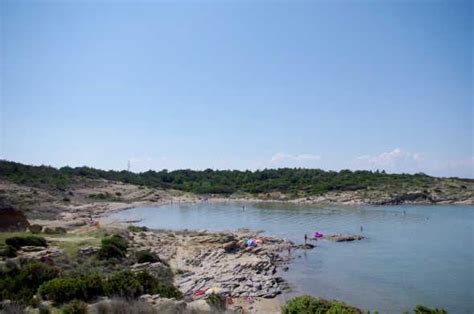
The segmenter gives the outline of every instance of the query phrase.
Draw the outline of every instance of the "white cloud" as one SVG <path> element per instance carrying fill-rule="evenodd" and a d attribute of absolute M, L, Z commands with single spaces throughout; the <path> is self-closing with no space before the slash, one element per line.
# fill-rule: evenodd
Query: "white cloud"
<path fill-rule="evenodd" d="M 307 166 L 315 161 L 319 161 L 322 157 L 318 155 L 306 154 L 297 154 L 295 155 L 283 153 L 278 153 L 271 157 L 269 162 L 271 166 L 283 166 L 290 167 Z"/>
<path fill-rule="evenodd" d="M 397 148 L 389 152 L 384 152 L 378 155 L 373 156 L 367 155 L 357 157 L 357 161 L 364 163 L 372 167 L 394 167 L 398 166 L 402 164 L 411 163 L 417 163 L 423 161 L 422 156 L 418 153 L 414 153 L 405 151 L 399 148 Z"/>

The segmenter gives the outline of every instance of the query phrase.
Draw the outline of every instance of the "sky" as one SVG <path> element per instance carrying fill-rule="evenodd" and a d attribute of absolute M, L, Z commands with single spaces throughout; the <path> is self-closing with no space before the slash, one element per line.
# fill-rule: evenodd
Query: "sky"
<path fill-rule="evenodd" d="M 48 1 L 0 0 L 0 158 L 34 165 L 71 166 L 89 166 L 105 169 L 126 169 L 129 160 L 133 171 L 172 169 L 254 169 L 289 167 L 319 168 L 329 170 L 352 169 L 384 169 L 388 172 L 425 173 L 438 176 L 474 177 L 473 125 L 473 9 L 471 1 L 181 1 Z"/>

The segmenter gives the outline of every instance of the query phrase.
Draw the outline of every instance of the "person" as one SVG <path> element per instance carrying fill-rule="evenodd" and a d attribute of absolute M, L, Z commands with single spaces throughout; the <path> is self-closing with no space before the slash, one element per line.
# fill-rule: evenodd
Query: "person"
<path fill-rule="evenodd" d="M 292 249 L 291 244 L 288 244 L 287 251 L 288 249 L 288 255 L 291 255 L 291 247 Z"/>
<path fill-rule="evenodd" d="M 304 237 L 305 246 L 307 243 L 307 237 L 308 239 L 307 234 L 305 234 Z"/>
<path fill-rule="evenodd" d="M 363 232 L 363 226 L 361 224 L 360 229 L 360 231 Z"/>

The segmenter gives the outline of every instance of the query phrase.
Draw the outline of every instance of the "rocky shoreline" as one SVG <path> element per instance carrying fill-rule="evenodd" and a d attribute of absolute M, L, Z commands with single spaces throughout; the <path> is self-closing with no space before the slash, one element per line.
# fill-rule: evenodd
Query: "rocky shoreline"
<path fill-rule="evenodd" d="M 220 232 L 194 231 L 182 230 L 184 231 L 152 231 L 132 233 L 132 247 L 153 251 L 181 273 L 175 277 L 175 284 L 188 299 L 200 299 L 209 290 L 233 297 L 254 297 L 273 298 L 283 292 L 287 287 L 284 281 L 278 274 L 278 269 L 288 263 L 290 259 L 280 254 L 289 246 L 295 246 L 291 242 L 276 238 L 262 235 L 248 230 L 240 230 L 236 232 Z M 243 244 L 249 239 L 257 239 L 259 244 L 248 248 Z"/>

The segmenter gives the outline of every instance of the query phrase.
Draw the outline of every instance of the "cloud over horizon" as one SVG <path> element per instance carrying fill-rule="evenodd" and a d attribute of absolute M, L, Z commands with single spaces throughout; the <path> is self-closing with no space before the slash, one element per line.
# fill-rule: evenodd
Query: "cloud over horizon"
<path fill-rule="evenodd" d="M 321 160 L 321 156 L 312 154 L 291 154 L 279 152 L 273 155 L 268 164 L 273 167 L 299 167 L 308 166 L 312 167 L 316 166 L 314 162 Z"/>
<path fill-rule="evenodd" d="M 474 156 L 458 159 L 439 160 L 420 153 L 407 151 L 400 148 L 396 148 L 392 150 L 375 155 L 365 155 L 357 157 L 352 161 L 352 169 L 377 170 L 384 170 L 395 173 L 413 173 L 422 172 L 436 176 L 456 176 L 474 178 Z"/>

